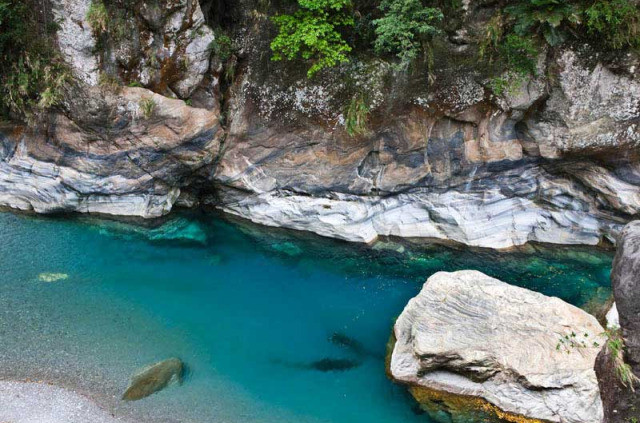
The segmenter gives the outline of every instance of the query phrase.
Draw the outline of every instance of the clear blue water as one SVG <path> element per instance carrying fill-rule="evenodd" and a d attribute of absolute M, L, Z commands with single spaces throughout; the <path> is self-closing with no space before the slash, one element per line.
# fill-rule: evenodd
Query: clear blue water
<path fill-rule="evenodd" d="M 439 270 L 477 269 L 505 281 L 559 297 L 584 308 L 608 298 L 611 252 L 589 248 L 532 248 L 514 254 L 388 241 L 372 247 L 339 242 L 308 235 L 230 222 L 215 214 L 184 214 L 155 229 L 85 218 L 44 218 L 0 212 L 0 378 L 46 380 L 87 393 L 118 416 L 143 418 L 161 422 L 270 422 L 395 423 L 428 422 L 428 417 L 415 413 L 415 405 L 402 387 L 392 384 L 385 376 L 384 353 L 393 320 L 430 275 Z M 173 386 L 141 401 L 126 404 L 117 399 L 127 386 L 129 375 L 141 366 L 177 355 L 189 365 L 189 374 L 183 386 Z M 357 366 L 343 371 L 320 371 L 311 364 L 325 358 L 348 360 Z M 329 341 L 335 332 L 349 337 L 361 345 L 359 352 Z M 63 273 L 69 277 L 48 283 L 40 279 L 43 273 Z"/>

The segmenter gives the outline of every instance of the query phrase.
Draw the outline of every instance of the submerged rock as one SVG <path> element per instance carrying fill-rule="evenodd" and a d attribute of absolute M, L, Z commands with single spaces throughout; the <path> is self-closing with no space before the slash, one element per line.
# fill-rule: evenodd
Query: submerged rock
<path fill-rule="evenodd" d="M 320 360 L 309 363 L 307 367 L 316 370 L 324 372 L 335 371 L 344 371 L 352 369 L 359 366 L 360 364 L 359 362 L 354 360 L 348 359 L 339 359 L 325 358 Z"/>
<path fill-rule="evenodd" d="M 296 369 L 321 371 L 322 372 L 345 371 L 361 366 L 361 362 L 356 360 L 341 358 L 334 358 L 326 357 L 318 360 L 307 362 L 293 362 L 280 359 L 276 359 L 272 360 L 272 363 Z"/>
<path fill-rule="evenodd" d="M 38 280 L 42 282 L 49 282 L 47 283 L 55 282 L 68 279 L 69 275 L 64 273 L 50 273 L 46 272 L 48 273 L 40 273 L 38 276 Z"/>
<path fill-rule="evenodd" d="M 390 358 L 389 371 L 393 379 L 409 386 L 412 394 L 435 419 L 442 412 L 471 416 L 482 421 L 496 421 L 500 418 L 512 421 L 539 421 L 563 423 L 601 423 L 603 413 L 598 386 L 593 366 L 603 340 L 601 336 L 603 329 L 594 317 L 579 309 L 560 300 L 507 284 L 476 271 L 462 271 L 452 273 L 440 272 L 428 279 L 419 295 L 411 300 L 394 326 L 395 344 Z"/>
<path fill-rule="evenodd" d="M 170 384 L 175 382 L 182 383 L 184 368 L 183 362 L 177 358 L 172 358 L 154 364 L 144 368 L 132 376 L 129 386 L 123 395 L 122 400 L 133 401 L 138 400 L 146 397 L 165 388 Z"/>

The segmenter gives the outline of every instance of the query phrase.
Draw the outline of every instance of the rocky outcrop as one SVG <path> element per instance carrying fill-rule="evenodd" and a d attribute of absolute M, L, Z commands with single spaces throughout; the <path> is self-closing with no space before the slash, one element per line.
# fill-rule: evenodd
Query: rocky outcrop
<path fill-rule="evenodd" d="M 60 50 L 80 80 L 93 87 L 109 79 L 126 84 L 135 83 L 171 97 L 176 96 L 183 99 L 189 98 L 204 80 L 210 65 L 211 52 L 210 45 L 215 39 L 213 32 L 205 23 L 199 1 L 179 0 L 164 2 L 105 2 L 109 15 L 105 28 L 92 28 L 88 16 L 94 0 L 51 0 L 53 11 L 60 25 L 58 36 Z M 204 90 L 212 88 L 214 92 L 218 88 L 202 86 Z"/>
<path fill-rule="evenodd" d="M 499 92 L 491 87 L 497 75 L 477 61 L 477 43 L 496 4 L 468 1 L 445 36 L 433 41 L 435 66 L 401 71 L 388 60 L 357 54 L 352 61 L 309 78 L 300 63 L 272 61 L 269 44 L 275 32 L 270 17 L 284 6 L 253 0 L 224 1 L 106 2 L 113 19 L 105 30 L 92 28 L 86 17 L 92 1 L 51 0 L 54 13 L 59 19 L 58 43 L 80 84 L 42 134 L 20 133 L 6 128 L 0 160 L 0 204 L 39 212 L 80 211 L 152 217 L 168 213 L 175 204 L 192 205 L 204 202 L 257 223 L 309 231 L 350 241 L 371 242 L 384 235 L 444 239 L 481 247 L 506 248 L 532 241 L 567 244 L 593 244 L 614 240 L 624 224 L 640 214 L 640 168 L 638 119 L 640 102 L 639 59 L 636 54 L 607 54 L 583 44 L 567 45 L 540 53 L 537 75 Z M 140 120 L 135 104 L 151 93 L 129 89 L 102 98 L 104 82 L 140 85 L 156 93 L 157 117 Z M 367 99 L 369 128 L 363 134 L 349 135 L 345 129 L 348 105 L 356 98 Z M 227 39 L 213 35 L 210 25 L 232 37 L 233 48 L 224 55 L 215 53 Z M 187 103 L 173 103 L 164 97 L 179 97 Z"/>
<path fill-rule="evenodd" d="M 156 217 L 168 213 L 180 195 L 182 187 L 188 185 L 197 172 L 216 158 L 222 133 L 216 112 L 188 107 L 182 100 L 173 100 L 140 88 L 124 88 L 116 95 L 94 88 L 81 91 L 80 95 L 88 96 L 84 102 L 78 101 L 72 108 L 72 119 L 62 114 L 54 115 L 48 127 L 38 132 L 14 130 L 0 137 L 0 205 L 39 213 L 84 212 L 129 216 Z"/>
<path fill-rule="evenodd" d="M 223 210 L 263 224 L 301 229 L 352 241 L 369 242 L 382 235 L 447 239 L 475 246 L 505 248 L 531 241 L 590 244 L 614 239 L 624 223 L 640 212 L 640 168 L 637 152 L 640 142 L 637 125 L 640 84 L 637 78 L 638 58 L 633 55 L 615 61 L 583 45 L 545 53 L 540 58 L 538 76 L 497 94 L 491 88 L 489 73 L 461 64 L 475 61 L 476 49 L 470 41 L 484 29 L 483 20 L 489 16 L 487 2 L 469 2 L 461 24 L 467 35 L 460 41 L 443 40 L 434 46 L 435 68 L 401 73 L 382 60 L 357 60 L 309 80 L 300 68 L 271 62 L 260 52 L 267 51 L 270 28 L 265 13 L 241 14 L 245 10 L 262 10 L 250 0 L 244 0 L 236 17 L 245 29 L 237 37 L 242 53 L 239 75 L 230 91 L 228 134 L 225 153 L 215 171 L 214 182 L 221 186 L 219 196 L 210 201 Z M 364 93 L 370 112 L 370 132 L 350 137 L 344 129 L 345 111 L 353 97 Z"/>
<path fill-rule="evenodd" d="M 455 419 L 471 415 L 481 421 L 497 420 L 572 423 L 601 423 L 603 412 L 593 365 L 603 341 L 601 337 L 603 330 L 594 317 L 560 300 L 507 284 L 476 271 L 461 271 L 453 273 L 439 272 L 428 279 L 419 295 L 411 300 L 396 322 L 393 333 L 395 339 L 388 370 L 393 379 L 409 386 L 412 393 L 425 409 L 437 419 L 439 414 L 453 414 Z"/>
<path fill-rule="evenodd" d="M 619 317 L 619 325 L 621 329 L 621 339 L 614 333 L 610 334 L 613 342 L 617 341 L 621 344 L 613 348 L 607 342 L 607 347 L 600 354 L 596 365 L 605 412 L 605 423 L 627 423 L 640 420 L 640 395 L 632 389 L 639 386 L 635 378 L 640 377 L 640 221 L 634 221 L 625 227 L 621 234 L 611 276 L 614 296 Z M 629 380 L 625 381 L 621 380 L 620 375 L 624 366 L 631 374 Z"/>
<path fill-rule="evenodd" d="M 182 383 L 184 369 L 184 365 L 182 361 L 176 358 L 171 358 L 151 365 L 142 369 L 132 376 L 129 386 L 123 395 L 123 400 L 130 401 L 139 400 L 155 393 L 165 388 L 172 383 Z"/>

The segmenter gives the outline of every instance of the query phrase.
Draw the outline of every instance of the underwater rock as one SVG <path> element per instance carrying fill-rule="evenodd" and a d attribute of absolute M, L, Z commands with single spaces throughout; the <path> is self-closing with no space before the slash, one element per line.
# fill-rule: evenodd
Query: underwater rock
<path fill-rule="evenodd" d="M 198 221 L 182 217 L 178 217 L 171 219 L 156 227 L 149 227 L 145 225 L 116 221 L 102 219 L 98 220 L 91 219 L 89 222 L 102 234 L 108 236 L 120 236 L 126 239 L 132 239 L 135 237 L 140 237 L 150 241 L 165 242 L 163 241 L 171 242 L 175 241 L 187 243 L 206 244 L 207 236 L 205 229 Z"/>
<path fill-rule="evenodd" d="M 413 396 L 434 416 L 434 401 L 474 416 L 482 414 L 485 422 L 506 419 L 512 421 L 539 421 L 563 423 L 601 423 L 603 413 L 598 386 L 593 366 L 603 340 L 603 329 L 593 316 L 561 300 L 507 284 L 476 271 L 461 271 L 453 273 L 439 272 L 428 279 L 419 295 L 410 301 L 394 326 L 395 344 L 390 358 L 389 373 L 395 381 L 408 385 Z"/>
<path fill-rule="evenodd" d="M 69 275 L 64 273 L 40 273 L 38 276 L 38 280 L 42 282 L 49 282 L 47 283 L 55 282 L 68 279 Z"/>
<path fill-rule="evenodd" d="M 300 256 L 303 252 L 301 248 L 297 245 L 291 242 L 286 242 L 276 243 L 271 246 L 276 251 L 292 257 Z"/>
<path fill-rule="evenodd" d="M 154 364 L 144 368 L 139 371 L 132 376 L 129 386 L 123 395 L 122 400 L 131 401 L 139 400 L 148 396 L 165 388 L 170 384 L 175 382 L 182 383 L 184 368 L 183 362 L 177 358 L 172 358 Z"/>
<path fill-rule="evenodd" d="M 337 371 L 344 371 L 352 369 L 357 367 L 361 364 L 357 361 L 348 359 L 341 359 L 325 358 L 320 360 L 312 362 L 307 365 L 308 368 L 324 372 Z"/>
<path fill-rule="evenodd" d="M 324 372 L 341 371 L 348 371 L 361 365 L 361 362 L 356 360 L 340 358 L 331 358 L 327 357 L 315 361 L 305 362 L 293 362 L 277 359 L 272 360 L 272 363 L 285 366 L 291 368 L 307 370 L 312 370 Z"/>

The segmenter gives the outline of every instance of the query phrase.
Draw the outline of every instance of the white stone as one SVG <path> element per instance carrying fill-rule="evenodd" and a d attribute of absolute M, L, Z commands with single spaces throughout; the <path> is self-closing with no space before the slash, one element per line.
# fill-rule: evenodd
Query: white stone
<path fill-rule="evenodd" d="M 405 384 L 481 398 L 509 413 L 556 423 L 602 423 L 603 413 L 594 367 L 595 359 L 603 343 L 601 327 L 593 316 L 558 299 L 507 284 L 476 271 L 460 271 L 455 273 L 440 272 L 430 277 L 419 294 L 409 302 L 395 324 L 394 333 L 397 340 L 391 356 L 390 371 L 395 380 Z"/>

